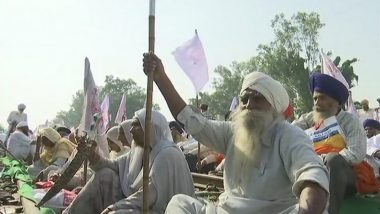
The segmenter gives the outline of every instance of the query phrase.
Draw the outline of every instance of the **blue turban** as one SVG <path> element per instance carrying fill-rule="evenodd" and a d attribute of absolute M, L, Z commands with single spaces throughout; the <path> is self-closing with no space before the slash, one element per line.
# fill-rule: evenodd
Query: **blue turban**
<path fill-rule="evenodd" d="M 363 126 L 364 128 L 368 127 L 376 129 L 376 130 L 380 130 L 380 122 L 376 121 L 378 120 L 371 119 L 367 119 L 363 122 Z"/>
<path fill-rule="evenodd" d="M 310 76 L 309 81 L 309 86 L 312 93 L 315 91 L 318 92 L 325 94 L 338 101 L 340 103 L 338 104 L 343 104 L 347 101 L 349 94 L 349 92 L 345 85 L 335 78 L 325 74 L 318 73 L 314 73 Z"/>

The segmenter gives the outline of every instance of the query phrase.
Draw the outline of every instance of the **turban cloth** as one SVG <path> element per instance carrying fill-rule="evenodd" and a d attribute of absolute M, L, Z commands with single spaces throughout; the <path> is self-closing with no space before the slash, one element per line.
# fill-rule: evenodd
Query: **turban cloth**
<path fill-rule="evenodd" d="M 368 127 L 373 128 L 377 130 L 380 130 L 380 122 L 377 121 L 373 119 L 367 119 L 363 122 L 363 126 L 364 128 Z"/>
<path fill-rule="evenodd" d="M 289 96 L 286 90 L 281 83 L 275 80 L 269 76 L 263 73 L 259 72 L 254 72 L 247 74 L 244 78 L 240 95 L 244 90 L 249 89 L 254 90 L 262 94 L 265 98 L 278 113 L 282 113 L 285 112 L 289 105 Z"/>
<path fill-rule="evenodd" d="M 345 85 L 335 78 L 325 74 L 315 73 L 314 73 L 310 76 L 309 81 L 309 86 L 312 93 L 316 91 L 317 92 L 325 94 L 339 102 L 339 104 L 343 104 L 347 101 L 349 94 L 349 92 Z"/>

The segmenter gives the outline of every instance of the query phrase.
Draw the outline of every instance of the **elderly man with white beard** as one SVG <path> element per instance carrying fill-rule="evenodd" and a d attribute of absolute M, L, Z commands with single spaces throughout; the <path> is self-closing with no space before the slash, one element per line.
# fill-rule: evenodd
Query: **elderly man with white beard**
<path fill-rule="evenodd" d="M 328 172 L 321 160 L 315 153 L 311 145 L 311 141 L 303 131 L 285 121 L 282 115 L 289 103 L 289 97 L 284 87 L 277 81 L 265 74 L 258 72 L 252 72 L 245 77 L 240 94 L 240 105 L 231 122 L 213 121 L 205 119 L 197 109 L 187 106 L 174 87 L 166 74 L 161 61 L 155 54 L 144 54 L 144 73 L 153 72 L 154 80 L 166 100 L 173 117 L 185 125 L 185 130 L 192 135 L 195 139 L 218 152 L 225 154 L 224 185 L 225 192 L 221 194 L 217 206 L 202 202 L 191 197 L 183 195 L 174 196 L 167 206 L 166 213 L 170 214 L 191 213 L 237 213 L 241 214 L 252 213 L 321 213 L 325 212 L 329 188 Z"/>

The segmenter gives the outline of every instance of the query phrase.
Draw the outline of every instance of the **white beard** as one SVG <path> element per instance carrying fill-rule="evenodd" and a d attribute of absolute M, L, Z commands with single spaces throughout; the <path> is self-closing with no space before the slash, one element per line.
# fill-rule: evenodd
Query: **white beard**
<path fill-rule="evenodd" d="M 274 111 L 263 112 L 263 111 L 238 110 L 234 114 L 232 118 L 234 125 L 234 141 L 233 158 L 231 166 L 231 178 L 242 190 L 246 189 L 246 186 L 250 184 L 250 180 L 253 167 L 257 167 L 260 163 L 260 154 L 262 139 L 261 139 L 264 132 L 273 121 L 276 117 Z"/>

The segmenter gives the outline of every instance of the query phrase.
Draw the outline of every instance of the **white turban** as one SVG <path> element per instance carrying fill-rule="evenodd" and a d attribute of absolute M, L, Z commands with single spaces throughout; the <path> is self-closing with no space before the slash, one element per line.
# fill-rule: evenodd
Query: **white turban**
<path fill-rule="evenodd" d="M 27 122 L 23 121 L 22 121 L 18 123 L 16 127 L 16 128 L 27 127 L 28 127 L 28 126 Z"/>
<path fill-rule="evenodd" d="M 289 96 L 286 90 L 281 83 L 275 80 L 269 76 L 263 73 L 259 72 L 253 72 L 246 75 L 243 81 L 242 88 L 240 92 L 241 95 L 244 90 L 248 89 L 254 90 L 262 94 L 265 98 L 278 113 L 283 113 L 287 108 L 289 104 Z"/>
<path fill-rule="evenodd" d="M 128 119 L 128 120 L 123 121 L 120 125 L 122 128 L 124 132 L 124 134 L 130 145 L 131 147 L 133 139 L 131 134 L 130 132 L 132 121 L 132 119 Z"/>
<path fill-rule="evenodd" d="M 119 126 L 115 126 L 111 128 L 110 128 L 107 133 L 107 138 L 108 138 L 114 143 L 121 149 L 123 148 L 122 142 L 118 140 L 118 132 Z"/>

